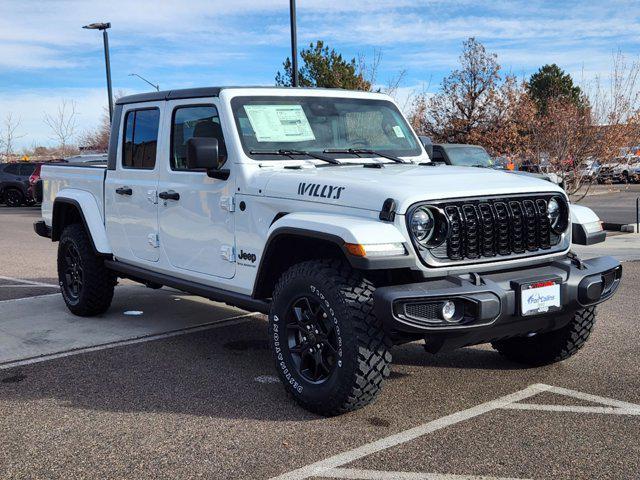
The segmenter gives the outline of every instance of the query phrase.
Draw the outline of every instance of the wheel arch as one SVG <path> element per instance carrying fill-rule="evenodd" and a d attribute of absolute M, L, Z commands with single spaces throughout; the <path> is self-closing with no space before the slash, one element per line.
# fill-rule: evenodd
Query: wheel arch
<path fill-rule="evenodd" d="M 252 297 L 257 298 L 269 298 L 280 275 L 293 265 L 303 261 L 324 258 L 339 258 L 349 263 L 356 270 L 406 270 L 415 264 L 415 259 L 399 230 L 392 224 L 376 220 L 350 216 L 313 213 L 291 213 L 283 215 L 278 214 L 271 225 L 260 260 L 254 283 Z M 357 257 L 349 254 L 346 248 L 346 243 L 366 244 L 400 242 L 406 245 L 407 255 L 397 257 L 377 258 Z"/>
<path fill-rule="evenodd" d="M 95 252 L 108 255 L 112 253 L 107 237 L 105 227 L 102 221 L 102 216 L 95 200 L 89 192 L 65 192 L 67 195 L 59 195 L 53 202 L 51 240 L 58 241 L 66 226 L 75 223 L 81 223 L 87 232 Z"/>
<path fill-rule="evenodd" d="M 344 242 L 339 236 L 290 227 L 282 227 L 273 232 L 268 239 L 261 258 L 253 289 L 253 298 L 269 298 L 276 283 L 281 274 L 293 265 L 303 261 L 328 257 L 349 260 L 344 250 Z"/>

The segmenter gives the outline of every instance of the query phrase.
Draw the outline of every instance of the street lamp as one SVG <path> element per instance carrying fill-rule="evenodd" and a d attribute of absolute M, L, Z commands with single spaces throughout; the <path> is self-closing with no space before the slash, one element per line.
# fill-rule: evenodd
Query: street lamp
<path fill-rule="evenodd" d="M 109 51 L 109 47 L 107 30 L 111 27 L 111 23 L 92 23 L 81 27 L 85 29 L 96 30 L 101 30 L 103 33 L 104 50 L 106 70 L 107 82 L 108 95 L 109 115 L 110 122 L 112 121 L 113 111 L 113 102 L 111 78 L 110 62 Z"/>
<path fill-rule="evenodd" d="M 127 76 L 134 76 L 139 78 L 156 89 L 156 91 L 160 91 L 159 85 L 158 84 L 154 84 L 145 78 L 140 75 L 136 73 L 131 73 Z"/>
<path fill-rule="evenodd" d="M 292 68 L 292 86 L 297 88 L 298 84 L 298 77 L 297 54 L 297 38 L 296 15 L 296 5 L 295 0 L 290 0 L 290 13 L 291 35 L 292 60 L 291 64 Z"/>

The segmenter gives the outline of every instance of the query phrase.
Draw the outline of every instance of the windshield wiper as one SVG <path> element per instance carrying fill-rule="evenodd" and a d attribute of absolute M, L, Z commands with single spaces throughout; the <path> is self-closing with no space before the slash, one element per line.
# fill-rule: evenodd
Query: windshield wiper
<path fill-rule="evenodd" d="M 337 165 L 341 165 L 342 162 L 328 156 L 306 151 L 298 150 L 282 149 L 277 150 L 251 150 L 249 153 L 253 155 L 271 155 L 288 156 L 290 157 L 302 155 L 311 157 L 312 158 L 324 161 L 331 164 Z"/>
<path fill-rule="evenodd" d="M 348 149 L 327 149 L 323 150 L 323 153 L 342 154 L 346 153 L 355 155 L 360 156 L 360 154 L 369 154 L 374 155 L 391 160 L 397 163 L 408 163 L 403 160 L 397 157 L 372 150 L 368 149 L 356 149 L 350 148 Z"/>

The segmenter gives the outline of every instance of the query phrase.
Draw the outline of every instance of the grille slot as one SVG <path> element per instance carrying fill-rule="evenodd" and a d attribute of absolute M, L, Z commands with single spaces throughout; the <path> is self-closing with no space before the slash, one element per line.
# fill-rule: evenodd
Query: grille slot
<path fill-rule="evenodd" d="M 466 242 L 465 247 L 466 258 L 473 259 L 479 258 L 480 254 L 479 233 L 479 221 L 475 206 L 471 204 L 466 204 L 462 206 L 463 219 L 465 226 Z"/>
<path fill-rule="evenodd" d="M 428 250 L 434 258 L 445 261 L 474 260 L 496 257 L 506 257 L 552 249 L 560 243 L 561 236 L 552 231 L 547 214 L 548 201 L 554 194 L 543 194 L 536 196 L 528 196 L 504 198 L 492 198 L 443 202 L 438 204 L 447 218 L 449 225 L 447 240 L 441 245 Z"/>
<path fill-rule="evenodd" d="M 495 256 L 496 252 L 496 237 L 495 232 L 494 213 L 489 203 L 480 203 L 478 206 L 478 211 L 480 215 L 481 227 L 480 233 L 481 241 L 481 250 L 482 256 L 487 257 Z"/>
<path fill-rule="evenodd" d="M 452 260 L 459 260 L 463 259 L 463 226 L 462 219 L 459 208 L 456 206 L 447 206 L 445 210 L 449 223 L 449 233 L 447 241 L 447 257 Z"/>

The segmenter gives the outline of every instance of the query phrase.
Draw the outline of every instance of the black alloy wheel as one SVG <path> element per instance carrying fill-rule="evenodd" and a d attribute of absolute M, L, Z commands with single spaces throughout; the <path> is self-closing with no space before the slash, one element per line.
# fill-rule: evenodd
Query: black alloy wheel
<path fill-rule="evenodd" d="M 81 256 L 76 246 L 72 243 L 67 243 L 63 258 L 64 265 L 63 276 L 64 274 L 62 285 L 68 298 L 73 301 L 77 301 L 80 297 L 82 291 L 84 275 Z"/>
<path fill-rule="evenodd" d="M 293 361 L 299 375 L 309 382 L 316 384 L 321 384 L 330 378 L 336 367 L 338 360 L 338 339 L 335 328 L 323 306 L 316 298 L 305 295 L 294 300 L 290 305 L 286 324 L 287 332 L 287 345 Z"/>
<path fill-rule="evenodd" d="M 22 204 L 23 200 L 23 196 L 21 192 L 15 189 L 10 189 L 5 192 L 5 196 L 4 200 L 6 205 L 10 207 L 18 207 Z"/>

